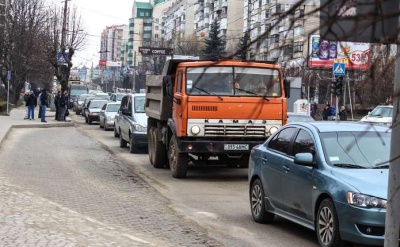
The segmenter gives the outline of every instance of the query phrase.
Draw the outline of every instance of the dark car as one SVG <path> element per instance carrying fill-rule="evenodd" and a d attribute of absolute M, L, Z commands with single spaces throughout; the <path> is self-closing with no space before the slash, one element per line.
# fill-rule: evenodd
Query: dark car
<path fill-rule="evenodd" d="M 104 105 L 108 102 L 108 100 L 94 99 L 93 99 L 89 101 L 85 117 L 86 123 L 90 124 L 89 125 L 94 121 L 99 121 L 99 115 L 100 111 Z"/>
<path fill-rule="evenodd" d="M 362 123 L 338 122 L 316 122 L 300 123 L 288 123 L 267 139 L 265 143 L 257 146 L 252 149 L 249 162 L 249 186 L 251 210 L 254 221 L 262 223 L 272 223 L 275 214 L 315 231 L 320 246 L 343 246 L 349 242 L 370 245 L 383 245 L 384 240 L 390 152 L 391 140 L 391 131 L 388 127 L 380 126 L 372 126 Z"/>

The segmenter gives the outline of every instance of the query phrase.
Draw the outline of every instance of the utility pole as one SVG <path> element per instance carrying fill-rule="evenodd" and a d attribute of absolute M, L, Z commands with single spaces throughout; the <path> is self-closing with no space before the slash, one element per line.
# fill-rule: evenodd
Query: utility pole
<path fill-rule="evenodd" d="M 251 28 L 251 7 L 250 9 L 251 4 L 251 0 L 247 0 L 248 2 L 247 9 L 248 7 L 247 16 L 247 30 L 249 33 L 249 37 L 247 41 L 246 58 L 246 60 L 250 60 L 250 56 L 251 50 L 250 46 L 251 40 L 251 34 L 250 36 L 251 31 L 250 26 Z"/>
<path fill-rule="evenodd" d="M 398 247 L 399 243 L 400 207 L 400 148 L 399 150 L 400 140 L 398 137 L 400 136 L 400 113 L 399 115 L 400 107 L 400 56 L 400 45 L 397 45 L 397 50 L 395 76 L 394 86 L 393 103 L 393 113 L 391 138 L 390 157 L 387 203 L 387 207 L 385 223 L 385 234 L 384 247 Z M 398 20 L 400 24 L 400 16 L 397 16 Z M 398 4 L 398 9 L 400 9 L 400 1 Z M 400 33 L 398 33 L 398 41 L 400 38 Z"/>
<path fill-rule="evenodd" d="M 65 44 L 66 28 L 67 11 L 68 5 L 68 1 L 70 0 L 65 0 L 64 2 L 64 6 L 63 21 L 62 25 L 61 42 L 61 49 L 64 50 L 65 48 Z"/>

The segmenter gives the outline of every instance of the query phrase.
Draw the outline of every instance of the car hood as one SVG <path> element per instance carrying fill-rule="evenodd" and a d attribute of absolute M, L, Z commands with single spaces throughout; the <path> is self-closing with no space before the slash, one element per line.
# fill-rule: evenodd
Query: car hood
<path fill-rule="evenodd" d="M 101 108 L 89 108 L 89 111 L 92 113 L 97 113 L 95 112 L 99 113 L 101 110 Z"/>
<path fill-rule="evenodd" d="M 105 116 L 113 118 L 115 118 L 115 117 L 117 113 L 118 112 L 105 112 Z"/>
<path fill-rule="evenodd" d="M 389 169 L 350 169 L 336 168 L 332 168 L 332 173 L 334 176 L 351 185 L 355 188 L 361 193 L 385 199 L 387 198 L 388 185 Z"/>
<path fill-rule="evenodd" d="M 135 114 L 135 119 L 138 124 L 144 127 L 147 127 L 147 120 L 148 118 L 146 114 L 144 113 L 139 113 Z"/>
<path fill-rule="evenodd" d="M 364 122 L 379 123 L 392 123 L 392 117 L 386 117 L 378 116 L 366 115 L 368 116 L 365 116 L 360 120 Z"/>

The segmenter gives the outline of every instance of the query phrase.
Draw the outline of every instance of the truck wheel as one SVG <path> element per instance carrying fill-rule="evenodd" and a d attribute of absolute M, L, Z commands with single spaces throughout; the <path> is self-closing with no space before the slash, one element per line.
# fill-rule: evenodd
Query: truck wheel
<path fill-rule="evenodd" d="M 157 141 L 156 134 L 156 129 L 157 128 L 153 127 L 149 130 L 149 145 L 151 142 L 151 146 L 149 148 L 149 153 L 150 161 L 154 168 L 161 168 L 163 167 L 165 163 L 166 153 L 164 146 L 161 142 Z"/>
<path fill-rule="evenodd" d="M 120 147 L 122 148 L 126 148 L 127 146 L 127 142 L 123 139 L 121 134 L 119 135 L 120 139 L 119 137 L 120 141 Z"/>
<path fill-rule="evenodd" d="M 114 137 L 119 137 L 119 132 L 118 134 L 117 129 L 114 124 Z"/>
<path fill-rule="evenodd" d="M 168 157 L 170 169 L 173 177 L 176 178 L 182 178 L 186 177 L 188 166 L 188 154 L 186 153 L 179 153 L 178 144 L 176 139 L 173 135 L 170 140 L 170 143 L 168 151 Z"/>
<path fill-rule="evenodd" d="M 137 150 L 138 148 L 134 142 L 133 137 L 133 135 L 131 135 L 129 139 L 130 140 L 129 145 L 129 147 L 130 153 L 134 153 L 138 151 Z"/>
<path fill-rule="evenodd" d="M 88 123 L 88 119 L 89 118 L 85 117 L 85 122 Z"/>

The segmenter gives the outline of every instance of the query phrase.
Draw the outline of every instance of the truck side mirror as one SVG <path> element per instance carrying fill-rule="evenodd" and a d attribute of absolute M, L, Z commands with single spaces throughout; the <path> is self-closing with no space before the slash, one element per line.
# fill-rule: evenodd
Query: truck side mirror
<path fill-rule="evenodd" d="M 169 75 L 167 75 L 163 77 L 163 92 L 164 96 L 168 96 L 172 97 L 173 95 L 172 91 L 173 89 L 173 84 L 172 77 Z"/>
<path fill-rule="evenodd" d="M 290 80 L 288 79 L 284 79 L 284 84 L 285 96 L 286 98 L 290 98 Z"/>

